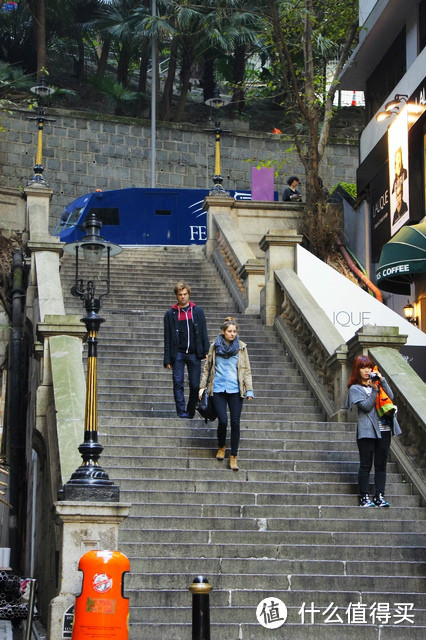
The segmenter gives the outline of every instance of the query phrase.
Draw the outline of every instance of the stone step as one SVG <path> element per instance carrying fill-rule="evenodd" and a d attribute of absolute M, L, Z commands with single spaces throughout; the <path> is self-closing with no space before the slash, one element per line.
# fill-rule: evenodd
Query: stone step
<path fill-rule="evenodd" d="M 102 462 L 105 467 L 114 468 L 138 469 L 141 476 L 151 480 L 156 477 L 161 480 L 167 481 L 179 478 L 195 482 L 218 481 L 218 468 L 219 462 L 204 469 L 201 477 L 201 464 L 199 468 L 188 467 L 187 460 L 181 457 L 175 458 L 161 458 L 145 456 L 145 447 L 132 447 L 133 451 L 120 451 L 126 447 L 117 446 L 114 453 L 114 447 L 107 447 L 102 454 Z M 359 462 L 328 461 L 327 463 L 304 460 L 291 461 L 287 460 L 281 461 L 273 460 L 269 461 L 250 459 L 250 471 L 240 470 L 239 476 L 243 482 L 252 481 L 258 483 L 263 482 L 267 484 L 285 482 L 289 471 L 296 471 L 302 474 L 306 472 L 347 473 L 357 474 Z M 401 483 L 401 476 L 395 463 L 390 462 L 387 466 L 387 484 L 395 481 L 402 493 L 406 493 L 409 488 L 411 492 L 411 483 L 405 482 Z"/>
<path fill-rule="evenodd" d="M 341 450 L 337 449 L 332 451 L 328 449 L 309 450 L 300 448 L 295 448 L 290 450 L 282 450 L 274 451 L 274 460 L 271 460 L 271 450 L 259 451 L 256 452 L 256 457 L 268 461 L 268 465 L 274 465 L 278 468 L 282 460 L 290 460 L 294 462 L 302 458 L 306 461 L 311 460 L 324 462 L 331 461 L 343 460 L 354 461 L 354 450 Z M 200 448 L 186 449 L 186 454 L 185 458 L 188 468 L 199 469 L 202 473 L 206 465 L 213 469 L 217 468 L 217 461 L 215 455 L 217 448 L 216 444 L 210 448 L 206 447 Z M 112 446 L 111 436 L 107 433 L 100 431 L 99 436 L 101 442 L 104 446 L 108 445 Z M 155 459 L 158 465 L 158 449 L 150 446 L 146 445 L 147 454 Z M 176 448 L 170 447 L 164 451 L 166 458 L 176 457 Z M 244 455 L 247 460 L 250 460 L 252 455 L 250 451 L 245 451 Z M 243 455 L 241 447 L 238 456 L 239 463 L 243 461 Z M 258 468 L 259 464 L 253 461 L 253 468 Z M 127 424 L 127 420 L 123 420 L 123 424 Z M 241 468 L 239 473 L 246 471 Z M 179 452 L 179 456 L 182 456 L 182 452 Z M 265 468 L 265 462 L 263 462 L 263 468 Z"/>
<path fill-rule="evenodd" d="M 318 439 L 308 439 L 276 438 L 263 442 L 253 438 L 245 438 L 243 433 L 238 454 L 242 461 L 244 457 L 250 457 L 252 449 L 262 450 L 269 455 L 279 455 L 284 448 L 286 452 L 305 450 L 326 450 L 326 444 L 329 448 L 329 451 L 354 451 L 353 443 L 344 440 L 340 441 L 329 441 L 322 439 L 320 433 Z M 172 448 L 176 450 L 175 446 L 186 450 L 186 454 L 180 448 L 178 455 L 192 456 L 196 457 L 199 451 L 201 457 L 215 457 L 211 455 L 217 448 L 217 444 L 213 433 L 208 436 L 206 435 L 193 437 L 165 436 L 151 437 L 149 440 L 149 446 L 154 448 L 159 446 L 164 447 L 165 452 L 168 453 L 167 448 Z M 133 414 L 139 415 L 140 411 L 133 411 Z M 128 436 L 129 445 L 133 436 Z M 111 408 L 109 415 L 114 414 Z M 303 439 L 303 448 L 300 444 Z"/>
<path fill-rule="evenodd" d="M 305 517 L 294 517 L 290 522 L 288 517 L 279 517 L 276 510 L 273 516 L 258 514 L 244 514 L 244 518 L 234 514 L 226 517 L 212 515 L 209 510 L 201 517 L 197 516 L 194 509 L 191 517 L 169 513 L 165 515 L 160 513 L 144 515 L 136 513 L 133 506 L 131 517 L 126 522 L 126 528 L 139 531 L 143 530 L 172 529 L 199 530 L 203 528 L 210 531 L 215 531 L 228 529 L 241 532 L 250 531 L 263 531 L 290 532 L 294 531 L 319 532 L 327 531 L 335 533 L 363 533 L 368 535 L 385 532 L 396 533 L 425 534 L 425 524 L 423 520 L 418 520 L 414 517 L 406 517 L 405 521 L 391 513 L 396 511 L 390 508 L 385 519 L 372 516 L 370 512 L 376 514 L 384 509 L 363 509 L 362 514 L 356 517 L 356 513 L 360 514 L 360 507 L 356 507 L 356 512 L 352 518 L 340 516 L 340 520 L 336 521 L 335 517 Z M 370 513 L 364 515 L 365 510 Z"/>
<path fill-rule="evenodd" d="M 380 577 L 392 578 L 402 576 L 413 580 L 417 578 L 423 579 L 423 584 L 426 588 L 426 562 L 410 561 L 399 561 L 387 562 L 364 559 L 360 560 L 312 559 L 262 558 L 254 557 L 234 558 L 221 555 L 217 557 L 185 557 L 185 572 L 196 575 L 199 571 L 204 576 L 228 576 L 234 574 L 241 577 L 245 575 L 267 576 L 282 576 L 294 575 L 318 577 L 322 575 L 336 579 L 342 577 L 346 578 L 353 577 L 355 582 L 357 577 L 366 576 L 371 580 Z M 170 574 L 179 572 L 182 568 L 182 559 L 167 555 L 163 557 L 131 557 L 132 574 L 137 573 L 148 574 L 166 572 Z"/>
<path fill-rule="evenodd" d="M 154 503 L 134 503 L 132 509 L 132 516 L 180 516 L 184 510 L 187 518 L 249 518 L 266 520 L 279 518 L 284 516 L 288 519 L 338 519 L 344 518 L 348 520 L 358 522 L 361 516 L 365 522 L 376 521 L 383 521 L 387 522 L 397 514 L 400 519 L 420 523 L 426 519 L 425 510 L 418 506 L 400 506 L 397 510 L 393 509 L 393 515 L 389 515 L 390 509 L 380 509 L 374 508 L 362 509 L 357 504 L 351 505 L 340 505 L 318 504 L 310 505 L 303 504 L 303 496 L 301 496 L 298 504 L 286 505 L 282 512 L 275 506 L 265 505 L 226 504 L 226 496 L 218 495 L 225 501 L 221 504 L 193 504 L 186 502 L 175 503 L 171 502 Z M 127 496 L 124 490 L 123 497 Z"/>
<path fill-rule="evenodd" d="M 248 575 L 252 575 L 257 591 L 282 589 L 286 586 L 294 591 L 300 591 L 302 596 L 305 589 L 318 589 L 323 590 L 326 583 L 332 591 L 348 591 L 352 590 L 362 592 L 366 590 L 383 592 L 385 584 L 387 594 L 394 594 L 397 598 L 402 586 L 407 593 L 426 591 L 426 577 L 404 574 L 403 578 L 394 575 L 388 576 L 381 574 L 370 575 L 362 573 L 363 569 L 363 563 L 354 563 L 349 574 L 344 575 L 344 566 L 341 562 L 341 573 L 337 574 L 284 572 L 283 574 L 278 572 L 257 574 L 252 572 L 248 574 L 240 572 L 233 574 L 218 567 L 218 572 L 207 574 L 210 583 L 220 589 L 238 589 L 247 588 Z M 194 575 L 203 575 L 202 570 L 203 566 L 211 566 L 200 557 L 199 564 L 193 572 L 189 570 L 164 573 L 164 566 L 158 571 L 144 572 L 140 574 L 133 570 L 128 576 L 127 589 L 138 589 L 137 584 L 143 584 L 145 588 L 168 589 L 177 584 L 188 585 L 188 577 Z M 270 562 L 271 569 L 278 561 Z M 332 563 L 332 567 L 340 563 Z M 370 569 L 371 563 L 366 563 Z"/>
<path fill-rule="evenodd" d="M 142 419 L 149 419 L 155 417 L 175 419 L 178 420 L 175 410 L 171 408 L 167 409 L 165 408 L 161 410 L 154 406 L 154 403 L 147 403 L 146 408 L 142 408 L 126 411 L 118 407 L 111 408 L 99 407 L 98 412 L 101 423 L 104 418 L 113 418 L 116 424 L 122 424 L 128 422 L 128 418 L 136 418 L 138 422 Z M 314 421 L 320 420 L 323 414 L 320 409 L 316 410 L 310 407 L 309 411 L 301 409 L 297 411 L 297 407 L 292 407 L 291 411 L 286 412 L 285 416 L 290 420 L 295 420 L 301 417 L 302 413 L 306 417 L 310 418 Z M 264 415 L 260 407 L 258 411 L 251 413 L 252 419 Z M 277 420 L 282 417 L 282 413 L 271 413 L 271 419 Z M 250 419 L 246 411 L 242 419 L 246 421 Z M 130 415 L 125 418 L 126 413 Z M 200 417 L 198 420 L 202 420 Z"/>
<path fill-rule="evenodd" d="M 253 428 L 250 421 L 243 428 L 245 442 L 253 440 L 256 447 L 275 449 L 277 445 L 288 440 L 302 441 L 307 440 L 324 440 L 327 435 L 332 436 L 334 442 L 347 442 L 348 432 L 340 429 L 333 431 L 324 428 L 324 423 L 316 423 L 313 428 L 287 429 L 283 423 L 284 429 L 271 430 L 269 439 L 265 440 L 265 433 L 262 428 Z M 177 425 L 141 425 L 137 427 L 129 427 L 129 433 L 123 437 L 128 439 L 127 445 L 131 446 L 147 442 L 153 437 L 172 437 L 179 438 L 179 443 L 188 439 L 208 439 L 215 438 L 216 434 L 202 425 L 195 426 L 191 429 L 187 427 L 185 420 L 179 420 Z M 202 419 L 194 417 L 191 424 L 195 424 Z"/>
<path fill-rule="evenodd" d="M 226 607 L 250 607 L 252 616 L 257 606 L 262 599 L 268 597 L 280 598 L 291 610 L 296 608 L 296 612 L 292 612 L 291 618 L 302 607 L 304 601 L 308 605 L 312 602 L 318 607 L 326 607 L 333 603 L 341 609 L 351 604 L 364 603 L 369 608 L 377 602 L 387 602 L 390 606 L 391 614 L 395 599 L 395 594 L 386 592 L 384 584 L 381 592 L 365 592 L 361 594 L 353 590 L 344 591 L 320 590 L 313 591 L 308 589 L 304 592 L 306 596 L 301 599 L 301 591 L 296 591 L 279 589 L 272 591 L 268 589 L 261 591 L 235 588 L 231 590 L 215 588 L 214 584 L 210 597 L 212 618 L 217 608 Z M 191 598 L 187 588 L 191 582 L 191 576 L 188 575 L 189 581 L 180 587 L 176 585 L 169 589 L 149 589 L 143 588 L 137 591 L 126 588 L 125 593 L 131 597 L 131 614 L 138 607 L 148 607 L 149 603 L 156 602 L 157 606 L 191 607 Z M 407 602 L 409 598 L 415 608 L 415 617 L 420 617 L 424 620 L 425 611 L 423 594 L 419 593 L 406 594 L 401 592 L 401 601 Z M 125 576 L 125 588 L 126 586 L 127 576 Z"/>
<path fill-rule="evenodd" d="M 417 563 L 419 568 L 415 571 L 424 571 L 425 567 L 424 546 L 414 547 L 390 548 L 386 545 L 378 547 L 355 545 L 328 545 L 276 544 L 256 543 L 252 544 L 226 543 L 161 543 L 142 543 L 133 541 L 128 543 L 123 542 L 120 549 L 131 561 L 132 569 L 138 571 L 138 564 L 134 562 L 139 558 L 150 559 L 158 556 L 166 561 L 166 567 L 170 567 L 169 561 L 175 559 L 182 561 L 182 559 L 196 561 L 200 558 L 213 559 L 221 561 L 225 558 L 236 559 L 268 559 L 268 563 L 274 560 L 299 561 L 329 560 L 348 562 L 380 562 L 383 566 L 383 571 L 393 571 L 392 563 L 404 562 Z M 424 573 L 415 573 L 411 575 L 424 575 Z"/>
<path fill-rule="evenodd" d="M 310 504 L 320 506 L 331 502 L 335 505 L 354 505 L 354 496 L 357 496 L 357 485 L 355 476 L 348 481 L 337 476 L 334 482 L 318 482 L 314 483 L 303 479 L 281 483 L 283 487 L 274 482 L 272 488 L 266 487 L 267 492 L 260 487 L 257 493 L 255 487 L 234 487 L 232 492 L 217 488 L 227 500 L 229 504 L 241 504 L 272 505 L 285 508 L 292 504 Z M 141 480 L 137 473 L 133 474 L 125 469 L 116 470 L 108 468 L 109 475 L 132 502 L 181 502 L 183 497 L 187 503 L 204 504 L 215 503 L 217 500 L 211 486 L 206 483 L 191 487 L 194 483 L 178 479 L 167 481 L 147 479 Z M 399 483 L 388 483 L 386 495 L 393 507 L 404 506 L 419 506 L 419 497 L 408 493 L 400 496 Z M 275 486 L 276 493 L 270 493 Z M 177 486 L 172 489 L 173 483 Z"/>
<path fill-rule="evenodd" d="M 278 595 L 266 594 L 273 598 L 279 597 L 287 606 L 287 621 L 283 629 L 287 630 L 289 623 L 304 620 L 307 625 L 311 620 L 311 602 L 313 602 L 314 618 L 325 620 L 328 616 L 333 617 L 336 624 L 338 615 L 341 621 L 339 625 L 343 634 L 343 622 L 358 620 L 352 624 L 359 626 L 362 620 L 363 611 L 365 611 L 365 624 L 371 622 L 370 614 L 374 609 L 378 609 L 377 604 L 378 598 L 363 603 L 358 600 L 352 600 L 346 603 L 346 593 L 343 598 L 337 597 L 337 601 L 321 599 L 323 603 L 312 601 L 301 600 L 301 592 L 296 592 L 295 597 L 286 598 L 281 590 Z M 259 592 L 255 594 L 256 602 L 251 601 L 229 605 L 226 601 L 222 604 L 221 591 L 216 599 L 216 590 L 209 596 L 214 599 L 215 605 L 213 611 L 215 622 L 224 624 L 238 620 L 240 624 L 252 622 L 253 618 L 256 619 L 256 608 L 263 598 Z M 155 598 L 155 592 L 151 591 L 148 593 L 153 593 L 153 599 L 149 601 L 134 597 L 136 594 L 130 592 L 131 608 L 133 625 L 140 621 L 146 622 L 162 621 L 157 612 L 151 611 L 154 607 L 154 603 L 159 606 L 164 597 L 165 590 L 159 592 L 159 598 Z M 179 605 L 175 602 L 184 600 L 174 591 L 170 593 L 168 606 L 173 608 L 173 618 L 176 623 L 182 623 L 186 620 L 191 620 L 191 609 L 189 603 Z M 394 594 L 380 594 L 379 597 L 385 598 L 379 602 L 389 603 L 390 621 L 393 617 L 395 622 L 401 619 L 400 609 L 397 605 Z M 416 629 L 420 626 L 426 631 L 426 610 L 417 608 L 412 611 L 408 610 L 405 615 L 416 621 Z M 358 614 L 351 613 L 347 610 L 356 607 Z M 305 617 L 302 618 L 303 603 L 305 603 Z M 337 602 L 344 602 L 338 607 Z M 241 595 L 242 590 L 236 592 Z M 294 601 L 294 606 L 289 602 Z M 317 607 L 322 606 L 322 611 Z M 395 628 L 400 625 L 396 623 Z M 187 599 L 189 594 L 185 594 Z M 412 637 L 405 635 L 403 637 Z M 216 601 L 220 599 L 220 603 Z"/>
<path fill-rule="evenodd" d="M 242 530 L 174 529 L 144 529 L 137 532 L 133 529 L 126 528 L 126 520 L 120 525 L 120 538 L 123 544 L 144 544 L 148 545 L 171 544 L 195 544 L 216 545 L 231 544 L 237 547 L 241 546 Z M 285 534 L 281 531 L 244 530 L 244 544 L 249 544 L 257 546 L 268 545 L 275 547 L 281 545 L 296 546 L 294 545 L 306 546 L 310 548 L 318 546 L 349 548 L 348 553 L 356 552 L 359 548 L 367 548 L 356 532 L 314 531 L 286 531 Z M 367 545 L 374 555 L 374 549 L 384 549 L 400 555 L 403 560 L 406 549 L 423 549 L 422 561 L 424 557 L 424 546 L 426 542 L 426 533 L 416 533 L 377 531 L 374 535 L 375 546 Z"/>
<path fill-rule="evenodd" d="M 286 636 L 292 640 L 377 640 L 377 626 L 371 625 L 325 624 L 321 622 L 316 622 L 312 625 L 286 622 L 284 626 Z M 271 628 L 266 628 L 257 623 L 238 623 L 234 622 L 224 623 L 210 622 L 212 638 L 226 638 L 250 640 L 271 640 Z M 190 623 L 173 623 L 155 622 L 143 624 L 143 631 L 137 626 L 133 627 L 131 621 L 130 626 L 130 640 L 140 640 L 142 634 L 151 640 L 184 640 L 191 631 Z M 425 628 L 421 627 L 412 628 L 407 622 L 407 626 L 401 625 L 394 626 L 386 624 L 385 628 L 386 640 L 401 640 L 401 633 L 408 640 L 424 640 Z M 256 609 L 252 609 L 252 618 L 255 618 Z"/>
<path fill-rule="evenodd" d="M 103 391 L 102 386 L 98 390 L 98 398 L 102 403 L 104 407 L 110 403 L 122 403 L 128 408 L 132 408 L 137 403 L 142 403 L 153 402 L 161 406 L 165 404 L 164 394 L 152 389 L 152 387 L 148 384 L 145 391 L 143 387 L 136 386 L 132 393 L 130 389 L 125 392 L 116 392 L 116 389 Z M 266 392 L 256 393 L 255 399 L 257 404 L 261 404 L 266 401 L 271 405 L 278 405 L 282 407 L 283 402 L 290 403 L 290 405 L 303 403 L 303 406 L 308 407 L 316 406 L 317 402 L 307 390 L 289 390 L 287 393 L 279 392 L 268 394 Z M 172 394 L 170 394 L 170 402 L 174 404 Z M 250 411 L 252 409 L 250 404 Z"/>

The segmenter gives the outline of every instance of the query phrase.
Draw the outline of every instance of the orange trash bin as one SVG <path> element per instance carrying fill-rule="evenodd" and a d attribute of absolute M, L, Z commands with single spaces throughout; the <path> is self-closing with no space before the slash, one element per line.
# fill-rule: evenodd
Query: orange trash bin
<path fill-rule="evenodd" d="M 124 581 L 124 574 L 130 570 L 130 564 L 129 559 L 119 551 L 92 550 L 83 555 L 80 559 L 78 568 L 83 572 L 83 578 L 81 594 L 76 597 L 73 627 L 72 632 L 72 640 L 128 640 L 129 626 L 129 599 L 123 595 Z"/>

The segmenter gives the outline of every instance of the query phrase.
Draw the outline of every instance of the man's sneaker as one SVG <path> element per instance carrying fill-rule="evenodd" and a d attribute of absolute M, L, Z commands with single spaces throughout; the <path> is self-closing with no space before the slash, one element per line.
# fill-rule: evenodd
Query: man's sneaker
<path fill-rule="evenodd" d="M 378 495 L 377 493 L 374 499 L 374 503 L 376 507 L 390 507 L 390 503 L 384 498 L 383 494 L 379 493 Z"/>
<path fill-rule="evenodd" d="M 365 494 L 360 497 L 360 506 L 363 507 L 374 507 L 375 505 L 375 503 L 371 500 L 369 495 L 367 494 Z"/>

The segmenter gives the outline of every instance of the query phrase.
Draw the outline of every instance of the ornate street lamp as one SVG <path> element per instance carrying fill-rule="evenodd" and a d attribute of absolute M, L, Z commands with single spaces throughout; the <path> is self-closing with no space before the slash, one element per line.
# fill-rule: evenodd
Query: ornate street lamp
<path fill-rule="evenodd" d="M 408 321 L 416 326 L 418 326 L 418 319 L 415 314 L 415 309 L 413 305 L 407 299 L 407 303 L 403 308 L 404 316 Z"/>
<path fill-rule="evenodd" d="M 35 183 L 47 185 L 47 184 L 43 176 L 42 143 L 44 123 L 55 122 L 55 119 L 45 117 L 44 100 L 53 94 L 54 90 L 46 84 L 45 76 L 43 75 L 40 79 L 40 84 L 35 86 L 30 89 L 32 93 L 36 94 L 38 98 L 38 109 L 37 116 L 31 116 L 27 117 L 28 120 L 32 120 L 38 122 L 38 134 L 36 158 L 35 159 L 34 174 L 32 180 L 28 182 L 28 185 Z"/>
<path fill-rule="evenodd" d="M 83 226 L 86 232 L 81 241 L 67 244 L 64 248 L 65 253 L 75 254 L 75 281 L 71 291 L 72 295 L 80 298 L 84 303 L 86 311 L 86 316 L 80 320 L 85 323 L 88 334 L 88 350 L 84 441 L 79 447 L 83 461 L 60 492 L 60 500 L 105 501 L 115 502 L 119 500 L 119 488 L 109 479 L 108 475 L 99 464 L 98 460 L 103 450 L 102 446 L 98 441 L 97 404 L 97 337 L 100 326 L 104 319 L 99 316 L 102 298 L 110 292 L 110 257 L 117 255 L 122 251 L 122 247 L 107 241 L 100 234 L 102 223 L 92 212 L 87 218 Z M 104 281 L 105 285 L 103 293 L 97 293 L 93 279 L 87 281 L 85 287 L 83 279 L 79 275 L 79 250 L 91 267 L 96 266 L 104 255 L 107 259 L 107 273 Z"/>
<path fill-rule="evenodd" d="M 205 104 L 215 110 L 215 116 L 214 129 L 206 129 L 205 132 L 214 132 L 215 136 L 215 172 L 213 180 L 214 185 L 212 189 L 209 193 L 210 196 L 230 196 L 229 192 L 225 191 L 222 184 L 223 178 L 221 175 L 220 150 L 220 145 L 221 133 L 227 133 L 231 131 L 222 129 L 221 130 L 219 114 L 220 109 L 229 102 L 229 97 L 221 95 L 216 84 L 213 94 L 213 97 L 206 100 Z"/>

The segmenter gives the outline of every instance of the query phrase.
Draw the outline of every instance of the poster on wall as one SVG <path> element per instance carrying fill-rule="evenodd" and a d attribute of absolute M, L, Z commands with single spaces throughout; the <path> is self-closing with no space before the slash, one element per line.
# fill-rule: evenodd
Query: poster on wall
<path fill-rule="evenodd" d="M 372 262 L 376 264 L 379 260 L 382 247 L 390 238 L 390 217 L 389 178 L 388 163 L 386 163 L 371 181 L 370 186 L 371 201 L 370 218 Z"/>
<path fill-rule="evenodd" d="M 388 132 L 389 187 L 390 187 L 390 211 L 391 237 L 409 220 L 409 178 L 408 155 L 408 110 L 404 108 L 389 127 Z"/>

